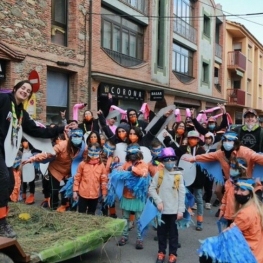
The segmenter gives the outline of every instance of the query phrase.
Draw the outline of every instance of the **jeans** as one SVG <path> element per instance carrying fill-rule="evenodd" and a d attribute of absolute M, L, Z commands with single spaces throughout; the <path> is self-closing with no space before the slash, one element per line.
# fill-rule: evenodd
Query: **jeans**
<path fill-rule="evenodd" d="M 169 234 L 169 254 L 173 254 L 173 255 L 177 256 L 178 238 L 178 231 L 176 222 L 177 218 L 177 214 L 162 214 L 161 220 L 164 222 L 157 226 L 158 245 L 159 247 L 158 253 L 162 253 L 166 254 L 167 242 L 167 237 Z"/>
<path fill-rule="evenodd" d="M 197 206 L 197 219 L 199 215 L 199 217 L 203 217 L 203 190 L 201 189 L 194 188 L 193 190 L 193 194 L 194 194 Z M 199 221 L 198 218 L 197 221 Z"/>

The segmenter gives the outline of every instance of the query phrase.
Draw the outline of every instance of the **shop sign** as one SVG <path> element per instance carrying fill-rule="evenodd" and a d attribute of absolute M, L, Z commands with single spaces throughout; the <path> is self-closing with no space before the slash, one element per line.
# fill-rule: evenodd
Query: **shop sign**
<path fill-rule="evenodd" d="M 0 79 L 5 79 L 6 77 L 6 62 L 4 60 L 0 60 Z"/>
<path fill-rule="evenodd" d="M 164 91 L 162 90 L 151 90 L 150 93 L 150 101 L 159 101 L 163 100 L 164 96 Z"/>
<path fill-rule="evenodd" d="M 144 101 L 144 98 L 145 92 L 146 91 L 137 89 L 124 87 L 116 85 L 101 83 L 99 89 L 99 95 L 102 96 L 108 96 L 109 92 L 113 97 L 113 98 L 120 99 L 129 100 Z"/>

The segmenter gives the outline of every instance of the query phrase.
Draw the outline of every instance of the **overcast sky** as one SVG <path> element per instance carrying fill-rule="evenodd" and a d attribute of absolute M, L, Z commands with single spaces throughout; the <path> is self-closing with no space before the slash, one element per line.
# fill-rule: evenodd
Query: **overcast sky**
<path fill-rule="evenodd" d="M 227 13 L 236 14 L 244 14 L 259 13 L 263 13 L 263 0 L 214 0 L 216 4 L 217 3 L 218 3 L 222 5 L 222 9 L 227 16 L 229 14 Z M 259 15 L 247 16 L 237 17 L 233 17 L 235 16 L 226 17 L 227 19 L 233 21 L 243 24 L 259 41 L 263 46 L 263 14 Z"/>

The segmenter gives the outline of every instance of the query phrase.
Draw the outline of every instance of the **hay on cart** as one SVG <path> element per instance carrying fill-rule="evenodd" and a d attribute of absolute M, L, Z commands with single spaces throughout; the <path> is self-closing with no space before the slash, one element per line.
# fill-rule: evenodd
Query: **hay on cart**
<path fill-rule="evenodd" d="M 60 213 L 35 206 L 30 206 L 18 203 L 10 203 L 10 210 L 8 218 L 9 223 L 12 225 L 18 236 L 17 239 L 24 251 L 29 254 L 40 254 L 44 251 L 54 250 L 54 254 L 61 253 L 58 257 L 69 258 L 72 256 L 67 251 L 67 256 L 61 255 L 64 253 L 60 250 L 68 250 L 71 248 L 72 252 L 70 253 L 80 254 L 81 251 L 86 252 L 94 249 L 104 242 L 106 242 L 111 236 L 120 235 L 124 227 L 125 223 L 123 220 L 100 216 L 95 216 L 73 212 L 68 212 Z M 23 215 L 21 220 L 21 214 L 25 213 L 26 215 Z M 28 220 L 27 218 L 29 214 L 30 218 Z M 85 245 L 89 245 L 88 249 Z M 82 250 L 78 252 L 77 250 Z"/>

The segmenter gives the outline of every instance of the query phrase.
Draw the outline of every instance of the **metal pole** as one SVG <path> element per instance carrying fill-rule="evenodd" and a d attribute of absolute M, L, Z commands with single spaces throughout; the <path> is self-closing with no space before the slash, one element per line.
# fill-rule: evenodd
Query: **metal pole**
<path fill-rule="evenodd" d="M 88 57 L 89 61 L 88 66 L 89 64 L 88 73 L 88 108 L 91 109 L 91 91 L 92 87 L 91 82 L 92 76 L 91 78 L 92 68 L 92 0 L 90 0 L 89 9 L 89 55 Z"/>

